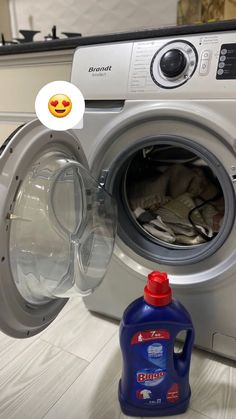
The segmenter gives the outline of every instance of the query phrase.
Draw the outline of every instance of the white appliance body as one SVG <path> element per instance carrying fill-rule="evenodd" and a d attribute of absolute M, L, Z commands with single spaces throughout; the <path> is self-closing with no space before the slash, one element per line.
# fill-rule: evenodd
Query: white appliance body
<path fill-rule="evenodd" d="M 235 219 L 236 141 L 235 132 L 236 78 L 232 58 L 236 53 L 235 32 L 222 32 L 107 44 L 81 47 L 76 50 L 73 61 L 71 81 L 81 89 L 87 104 L 83 129 L 76 132 L 93 173 L 118 200 L 118 232 L 114 254 L 109 269 L 101 286 L 91 295 L 85 298 L 85 303 L 90 310 L 120 318 L 125 307 L 134 299 L 142 295 L 146 276 L 152 270 L 162 270 L 168 272 L 175 295 L 191 313 L 196 330 L 196 346 L 236 359 L 235 295 L 236 291 L 236 230 Z M 169 144 L 175 143 L 193 151 L 207 161 L 217 175 L 224 194 L 225 204 L 224 223 L 216 239 L 197 248 L 178 250 L 150 243 L 133 224 L 122 203 L 121 180 L 126 163 L 139 149 L 165 142 Z M 160 66 L 161 57 L 171 49 L 180 49 L 185 57 L 185 69 L 175 77 L 165 77 Z"/>

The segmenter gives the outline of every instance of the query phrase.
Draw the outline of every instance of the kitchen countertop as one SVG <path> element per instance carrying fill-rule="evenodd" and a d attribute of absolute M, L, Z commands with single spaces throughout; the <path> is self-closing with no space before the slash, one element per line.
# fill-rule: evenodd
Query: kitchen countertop
<path fill-rule="evenodd" d="M 126 41 L 131 40 L 139 40 L 157 37 L 179 36 L 198 33 L 218 32 L 228 30 L 236 30 L 236 20 L 230 20 L 228 21 L 222 21 L 218 22 L 201 24 L 177 26 L 156 28 L 152 29 L 146 29 L 129 32 L 125 32 L 110 34 L 87 36 L 69 38 L 65 38 L 47 41 L 37 41 L 33 42 L 9 45 L 0 46 L 0 55 L 20 54 L 27 53 L 49 51 L 53 51 L 69 49 L 74 49 L 79 46 L 102 43 Z"/>
<path fill-rule="evenodd" d="M 39 335 L 25 340 L 15 340 L 0 333 L 0 419 L 123 419 L 128 417 L 121 413 L 117 397 L 117 387 L 121 372 L 121 357 L 118 340 L 118 322 L 89 313 L 80 298 L 70 300 L 58 317 L 50 327 Z M 208 353 L 194 348 L 192 359 L 190 378 L 192 390 L 190 407 L 186 413 L 180 416 L 172 416 L 173 419 L 178 417 L 182 419 L 236 419 L 236 373 L 235 362 Z"/>

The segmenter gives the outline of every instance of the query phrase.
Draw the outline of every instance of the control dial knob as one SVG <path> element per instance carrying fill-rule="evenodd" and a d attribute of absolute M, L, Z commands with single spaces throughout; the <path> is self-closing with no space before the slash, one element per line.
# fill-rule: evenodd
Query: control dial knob
<path fill-rule="evenodd" d="M 186 68 L 187 62 L 186 58 L 184 54 L 181 50 L 177 49 L 171 49 L 166 52 L 165 52 L 161 58 L 160 63 L 160 69 L 164 76 L 168 78 L 173 78 L 179 76 L 184 70 Z"/>

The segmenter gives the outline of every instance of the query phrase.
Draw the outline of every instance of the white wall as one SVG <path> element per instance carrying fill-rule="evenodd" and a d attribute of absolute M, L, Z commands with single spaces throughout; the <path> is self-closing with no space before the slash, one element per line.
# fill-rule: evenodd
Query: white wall
<path fill-rule="evenodd" d="M 133 29 L 148 28 L 152 27 L 157 28 L 164 25 L 174 25 L 176 22 L 176 16 L 177 0 L 36 0 L 10 0 L 10 5 L 13 36 L 18 36 L 17 29 L 28 29 L 41 30 L 44 35 L 48 34 L 52 26 L 56 24 L 59 32 L 63 31 L 80 32 L 85 35 L 90 34 L 114 32 L 125 31 Z M 43 35 L 37 35 L 38 40 Z"/>

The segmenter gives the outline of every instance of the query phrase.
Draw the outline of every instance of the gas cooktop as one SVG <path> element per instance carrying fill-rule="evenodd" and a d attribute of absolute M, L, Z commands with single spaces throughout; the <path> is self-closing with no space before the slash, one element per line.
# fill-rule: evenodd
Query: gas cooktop
<path fill-rule="evenodd" d="M 188 25 L 180 26 L 164 27 L 157 29 L 146 29 L 129 32 L 124 32 L 111 34 L 86 36 L 82 36 L 81 33 L 66 32 L 62 32 L 63 38 L 61 38 L 57 35 L 56 26 L 52 27 L 51 33 L 44 37 L 44 40 L 38 41 L 34 41 L 34 36 L 41 31 L 27 30 L 20 30 L 19 33 L 23 36 L 9 41 L 5 40 L 4 34 L 1 34 L 0 45 L 0 55 L 18 54 L 48 51 L 68 49 L 74 49 L 81 45 L 85 45 L 103 43 L 143 39 L 173 36 L 178 36 L 197 33 L 215 32 L 229 30 L 236 30 L 236 20 L 230 20 L 211 23 Z"/>
<path fill-rule="evenodd" d="M 41 33 L 41 31 L 36 30 L 19 30 L 19 32 L 22 36 L 18 38 L 14 38 L 13 40 L 9 41 L 5 40 L 4 34 L 2 32 L 1 35 L 0 46 L 5 46 L 23 44 L 30 43 L 34 42 L 34 36 L 39 33 Z M 56 40 L 61 38 L 57 35 L 57 30 L 55 24 L 50 31 L 52 32 L 45 36 L 44 37 L 44 41 L 42 42 Z M 69 38 L 80 37 L 82 33 L 68 32 L 63 32 L 60 34 L 64 35 L 64 38 Z M 37 41 L 35 42 L 39 42 L 41 41 Z"/>

